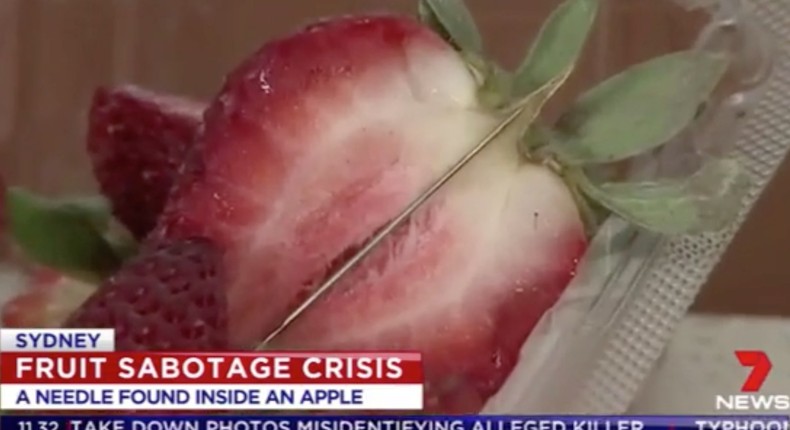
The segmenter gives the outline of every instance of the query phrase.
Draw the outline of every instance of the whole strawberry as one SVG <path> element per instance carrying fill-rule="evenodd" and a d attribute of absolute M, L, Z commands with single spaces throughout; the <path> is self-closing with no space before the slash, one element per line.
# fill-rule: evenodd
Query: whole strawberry
<path fill-rule="evenodd" d="M 211 242 L 201 239 L 188 239 L 150 248 L 140 256 L 129 261 L 122 271 L 111 277 L 65 322 L 64 326 L 78 328 L 112 328 L 116 330 L 116 349 L 125 351 L 142 350 L 167 351 L 206 351 L 223 350 L 228 347 L 226 302 L 220 252 Z"/>
<path fill-rule="evenodd" d="M 203 105 L 188 99 L 160 94 L 134 86 L 122 86 L 113 88 L 100 88 L 95 93 L 90 112 L 87 145 L 94 171 L 102 192 L 110 200 L 115 216 L 138 238 L 142 238 L 152 229 L 164 205 L 175 178 L 188 150 L 193 144 L 200 127 Z"/>

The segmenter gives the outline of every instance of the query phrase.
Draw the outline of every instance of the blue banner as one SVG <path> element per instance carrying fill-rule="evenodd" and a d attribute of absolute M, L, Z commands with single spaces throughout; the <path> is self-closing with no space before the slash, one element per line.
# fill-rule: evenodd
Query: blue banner
<path fill-rule="evenodd" d="M 28 416 L 11 415 L 0 418 L 2 430 L 659 430 L 790 430 L 788 416 L 461 416 L 230 416 L 71 416 Z"/>
<path fill-rule="evenodd" d="M 357 416 L 268 416 L 262 415 L 168 416 L 95 416 L 18 416 L 7 415 L 0 418 L 1 430 L 660 430 L 790 430 L 788 416 Z"/>

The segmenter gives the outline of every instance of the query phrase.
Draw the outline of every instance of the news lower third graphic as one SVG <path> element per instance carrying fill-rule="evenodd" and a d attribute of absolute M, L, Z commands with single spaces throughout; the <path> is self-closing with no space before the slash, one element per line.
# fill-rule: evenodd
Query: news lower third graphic
<path fill-rule="evenodd" d="M 257 353 L 124 353 L 114 351 L 114 334 L 109 330 L 18 330 L 0 330 L 0 409 L 7 411 L 107 411 L 142 410 L 158 411 L 309 410 L 381 410 L 420 411 L 423 406 L 423 375 L 420 355 L 415 353 Z"/>
<path fill-rule="evenodd" d="M 355 352 L 338 353 L 306 352 L 129 353 L 116 351 L 113 330 L 53 329 L 0 329 L 0 409 L 3 413 L 1 430 L 419 430 L 643 430 L 649 428 L 716 430 L 789 430 L 787 416 L 721 417 L 415 417 L 317 417 L 288 418 L 280 415 L 289 411 L 350 413 L 367 411 L 407 413 L 419 413 L 423 407 L 423 367 L 419 353 Z M 772 364 L 763 351 L 739 351 L 735 354 L 741 365 L 752 368 L 739 394 L 716 396 L 718 410 L 762 414 L 790 409 L 788 395 L 761 394 L 763 384 L 770 375 Z M 59 413 L 90 413 L 135 411 L 135 417 L 44 417 L 47 411 Z M 193 413 L 197 411 L 214 415 L 203 417 L 141 417 L 139 413 Z M 269 417 L 229 417 L 215 413 L 247 413 L 251 410 Z M 7 414 L 35 412 L 39 416 L 15 417 Z"/>
<path fill-rule="evenodd" d="M 741 365 L 750 369 L 738 394 L 717 395 L 715 399 L 715 406 L 717 411 L 790 411 L 790 394 L 769 394 L 760 392 L 773 368 L 773 364 L 765 351 L 759 350 L 738 350 L 734 352 L 735 357 Z"/>

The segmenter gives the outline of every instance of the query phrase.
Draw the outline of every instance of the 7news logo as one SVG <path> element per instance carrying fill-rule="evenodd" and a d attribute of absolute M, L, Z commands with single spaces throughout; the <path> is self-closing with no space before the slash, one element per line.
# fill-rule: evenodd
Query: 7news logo
<path fill-rule="evenodd" d="M 741 365 L 751 369 L 740 390 L 742 394 L 716 395 L 716 410 L 742 411 L 765 411 L 790 410 L 790 395 L 785 394 L 777 395 L 758 394 L 772 369 L 772 363 L 764 351 L 752 350 L 735 350 L 735 355 Z"/>

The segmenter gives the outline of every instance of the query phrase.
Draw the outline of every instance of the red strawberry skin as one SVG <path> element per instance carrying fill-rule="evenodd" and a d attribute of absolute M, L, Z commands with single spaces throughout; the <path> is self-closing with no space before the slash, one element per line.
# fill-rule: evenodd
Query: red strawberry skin
<path fill-rule="evenodd" d="M 230 74 L 220 94 L 207 110 L 204 130 L 150 240 L 173 240 L 199 235 L 211 239 L 223 249 L 228 302 L 230 342 L 232 348 L 248 348 L 264 338 L 344 258 L 410 202 L 419 192 L 493 129 L 499 119 L 477 105 L 476 82 L 457 53 L 431 31 L 408 17 L 381 16 L 345 18 L 324 22 L 268 44 Z M 427 383 L 426 404 L 431 412 L 477 412 L 511 372 L 521 345 L 543 314 L 554 305 L 572 277 L 586 245 L 583 227 L 573 197 L 560 177 L 546 167 L 528 164 L 519 158 L 516 148 L 517 137 L 512 130 L 500 137 L 368 259 L 270 345 L 282 349 L 417 350 L 424 354 Z"/>
<path fill-rule="evenodd" d="M 227 317 L 221 267 L 221 253 L 210 241 L 199 239 L 187 239 L 150 248 L 127 264 L 116 274 L 107 280 L 66 322 L 63 326 L 74 328 L 112 328 L 116 330 L 116 349 L 127 351 L 214 351 L 227 349 Z"/>
<path fill-rule="evenodd" d="M 194 142 L 202 121 L 203 104 L 179 97 L 158 94 L 135 86 L 121 86 L 112 88 L 100 88 L 95 92 L 90 112 L 87 145 L 94 171 L 102 192 L 111 202 L 115 216 L 138 238 L 145 236 L 153 227 L 164 205 L 175 178 L 187 152 Z"/>

